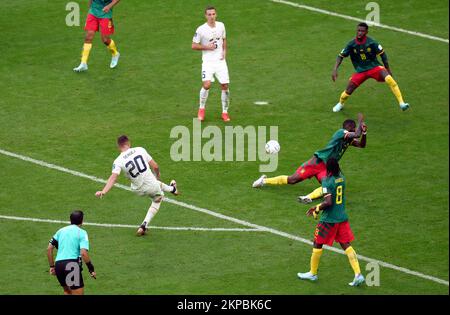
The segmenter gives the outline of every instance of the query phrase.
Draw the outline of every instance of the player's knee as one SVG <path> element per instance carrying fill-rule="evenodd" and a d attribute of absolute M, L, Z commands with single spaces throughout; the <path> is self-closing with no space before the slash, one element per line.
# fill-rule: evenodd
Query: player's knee
<path fill-rule="evenodd" d="M 203 82 L 203 87 L 205 90 L 209 90 L 211 87 L 211 83 L 210 81 L 207 81 Z"/>
<path fill-rule="evenodd" d="M 109 37 L 110 36 L 102 36 L 102 41 L 105 45 L 109 45 L 111 40 Z"/>
<path fill-rule="evenodd" d="M 162 196 L 157 196 L 159 197 L 154 198 L 153 202 L 160 203 L 162 202 L 163 198 Z"/>
<path fill-rule="evenodd" d="M 227 84 L 222 84 L 221 86 L 223 91 L 224 90 L 225 91 L 229 89 L 229 85 Z"/>
<path fill-rule="evenodd" d="M 295 184 L 299 182 L 300 181 L 300 177 L 299 179 L 298 175 L 295 174 L 288 177 L 288 184 Z"/>

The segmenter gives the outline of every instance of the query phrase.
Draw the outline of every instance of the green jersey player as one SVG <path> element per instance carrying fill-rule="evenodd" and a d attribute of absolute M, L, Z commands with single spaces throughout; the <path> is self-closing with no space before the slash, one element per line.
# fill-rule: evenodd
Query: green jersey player
<path fill-rule="evenodd" d="M 348 221 L 348 217 L 345 211 L 345 178 L 341 172 L 338 162 L 336 158 L 329 158 L 326 164 L 327 172 L 327 176 L 322 182 L 322 187 L 324 198 L 323 202 L 311 208 L 307 211 L 307 215 L 316 218 L 319 216 L 320 211 L 323 211 L 314 233 L 313 251 L 311 259 L 310 268 L 309 272 L 297 274 L 300 279 L 314 281 L 318 279 L 317 272 L 324 245 L 332 246 L 334 241 L 338 242 L 348 257 L 351 266 L 355 275 L 353 281 L 348 284 L 351 286 L 357 286 L 363 283 L 365 279 L 361 272 L 359 264 L 355 250 L 351 247 L 351 242 L 355 239 Z"/>
<path fill-rule="evenodd" d="M 360 23 L 357 27 L 357 33 L 356 38 L 350 41 L 338 56 L 332 74 L 332 80 L 336 82 L 338 75 L 338 69 L 344 58 L 349 56 L 356 71 L 349 80 L 346 90 L 341 94 L 339 103 L 333 107 L 333 112 L 338 112 L 342 110 L 346 101 L 354 91 L 356 89 L 369 78 L 373 78 L 379 82 L 386 82 L 391 89 L 397 100 L 401 109 L 404 111 L 409 108 L 409 104 L 404 102 L 401 92 L 396 82 L 393 78 L 389 65 L 387 56 L 382 46 L 373 39 L 367 36 L 369 27 L 366 23 Z M 377 57 L 380 56 L 384 66 L 382 66 Z"/>

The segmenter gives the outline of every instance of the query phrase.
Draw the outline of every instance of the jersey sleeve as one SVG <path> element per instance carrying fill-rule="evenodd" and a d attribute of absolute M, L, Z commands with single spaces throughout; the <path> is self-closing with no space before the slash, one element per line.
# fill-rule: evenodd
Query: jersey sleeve
<path fill-rule="evenodd" d="M 372 45 L 371 45 L 373 50 L 375 51 L 377 55 L 382 55 L 384 52 L 384 47 L 383 49 L 382 45 L 375 41 L 373 41 Z"/>
<path fill-rule="evenodd" d="M 341 51 L 339 54 L 340 57 L 345 58 L 349 56 L 351 49 L 350 44 L 347 44 Z"/>
<path fill-rule="evenodd" d="M 113 162 L 112 169 L 112 173 L 115 174 L 120 175 L 121 172 L 121 168 L 117 160 L 117 159 Z"/>
<path fill-rule="evenodd" d="M 201 41 L 200 27 L 199 29 L 198 27 L 195 33 L 192 41 L 194 42 L 192 43 L 196 43 L 199 44 Z"/>
<path fill-rule="evenodd" d="M 152 160 L 153 160 L 151 156 L 147 151 L 146 149 L 142 148 L 143 154 L 146 161 L 148 162 Z"/>
<path fill-rule="evenodd" d="M 322 190 L 323 196 L 325 196 L 331 194 L 332 194 L 332 187 L 330 187 L 329 181 L 326 179 L 325 178 L 322 182 Z"/>
<path fill-rule="evenodd" d="M 81 230 L 80 238 L 79 243 L 80 249 L 85 249 L 89 251 L 89 241 L 87 232 L 83 230 Z"/>

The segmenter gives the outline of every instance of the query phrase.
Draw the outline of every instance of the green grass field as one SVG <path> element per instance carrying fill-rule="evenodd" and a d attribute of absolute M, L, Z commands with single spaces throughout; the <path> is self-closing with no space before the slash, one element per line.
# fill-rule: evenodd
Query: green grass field
<path fill-rule="evenodd" d="M 331 82 L 331 72 L 337 54 L 354 35 L 356 22 L 275 3 L 268 0 L 216 0 L 219 18 L 226 25 L 229 49 L 228 62 L 231 78 L 231 126 L 278 126 L 281 149 L 277 171 L 267 175 L 290 174 L 317 149 L 323 147 L 344 119 L 364 113 L 369 128 L 367 149 L 349 148 L 341 163 L 347 179 L 347 209 L 356 239 L 352 245 L 359 254 L 447 281 L 443 284 L 382 266 L 380 286 L 352 288 L 346 285 L 354 276 L 345 256 L 327 250 L 322 257 L 319 282 L 315 283 L 300 282 L 296 276 L 297 271 L 308 271 L 311 249 L 309 245 L 268 232 L 151 230 L 146 237 L 136 238 L 135 229 L 86 226 L 91 242 L 91 255 L 99 278 L 95 281 L 88 278 L 85 270 L 86 294 L 448 294 L 449 220 L 448 194 L 449 84 L 449 44 L 386 29 L 372 28 L 370 34 L 386 48 L 394 75 L 412 109 L 401 113 L 389 88 L 372 80 L 367 82 L 350 98 L 344 111 L 335 115 L 331 111 L 353 70 L 349 60 L 344 61 L 337 84 Z M 176 179 L 183 194 L 177 200 L 228 216 L 312 240 L 315 222 L 304 215 L 308 207 L 297 203 L 296 198 L 318 186 L 314 179 L 294 186 L 251 188 L 252 181 L 260 176 L 258 162 L 173 162 L 170 157 L 170 130 L 177 125 L 190 127 L 197 110 L 201 60 L 200 54 L 191 50 L 191 40 L 197 26 L 203 23 L 203 9 L 209 1 L 184 0 L 122 1 L 114 11 L 116 31 L 114 38 L 122 55 L 118 69 L 109 70 L 110 55 L 97 36 L 94 41 L 87 73 L 77 74 L 71 70 L 78 64 L 84 33 L 83 28 L 65 26 L 65 0 L 17 0 L 0 2 L 1 57 L 0 68 L 0 149 L 106 179 L 116 156 L 115 138 L 126 133 L 136 146 L 145 146 L 160 165 L 163 180 Z M 59 220 L 67 220 L 72 209 L 82 208 L 87 222 L 140 225 L 150 202 L 118 187 L 100 201 L 93 195 L 103 184 L 0 154 L 0 215 Z M 48 240 L 63 224 L 8 220 L 0 217 L 0 294 L 62 294 L 55 278 L 49 276 L 45 252 Z M 448 39 L 448 2 L 443 0 L 423 1 L 380 1 L 381 23 Z M 247 228 L 236 223 L 165 202 L 152 223 L 157 227 Z M 361 18 L 366 17 L 365 3 L 360 1 L 309 1 L 301 3 Z M 210 94 L 204 126 L 225 126 L 220 119 L 220 91 L 216 82 Z M 82 26 L 87 12 L 87 1 L 75 1 L 81 4 Z M 267 106 L 253 105 L 258 100 L 269 101 Z M 367 261 L 360 261 L 363 271 Z"/>

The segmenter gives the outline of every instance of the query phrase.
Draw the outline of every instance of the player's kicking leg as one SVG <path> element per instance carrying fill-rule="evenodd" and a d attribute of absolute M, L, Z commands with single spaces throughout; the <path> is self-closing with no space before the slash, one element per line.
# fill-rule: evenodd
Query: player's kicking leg
<path fill-rule="evenodd" d="M 88 66 L 87 64 L 89 56 L 92 46 L 92 41 L 95 35 L 95 31 L 91 30 L 87 30 L 86 33 L 83 47 L 82 52 L 80 65 L 72 70 L 76 72 L 81 72 L 86 71 L 88 70 Z"/>
<path fill-rule="evenodd" d="M 253 182 L 252 187 L 255 188 L 259 188 L 265 185 L 280 185 L 295 184 L 302 181 L 303 179 L 297 172 L 290 176 L 284 175 L 283 175 L 275 177 L 269 178 L 268 179 L 266 175 L 263 175 L 255 181 Z"/>
<path fill-rule="evenodd" d="M 160 195 L 156 195 L 158 196 L 154 197 L 151 205 L 142 224 L 140 226 L 137 231 L 137 235 L 142 236 L 146 234 L 149 225 L 154 216 L 156 215 L 159 210 L 161 203 L 164 197 Z M 161 182 L 157 182 L 160 187 L 161 191 L 165 192 L 169 192 L 175 195 L 179 195 L 179 191 L 177 187 L 177 184 L 175 180 L 172 180 L 169 185 L 166 184 Z"/>
<path fill-rule="evenodd" d="M 114 41 L 111 39 L 109 35 L 106 35 L 102 34 L 102 40 L 104 44 L 105 44 L 107 48 L 111 53 L 112 57 L 110 65 L 111 70 L 112 69 L 117 67 L 120 56 L 120 55 L 119 51 L 118 51 Z"/>
<path fill-rule="evenodd" d="M 201 121 L 203 121 L 205 117 L 205 113 L 206 103 L 209 95 L 209 91 L 211 87 L 211 82 L 212 81 L 208 80 L 207 81 L 203 81 L 201 90 L 200 91 L 199 100 L 198 119 Z M 205 75 L 205 71 L 203 71 L 203 75 Z"/>

